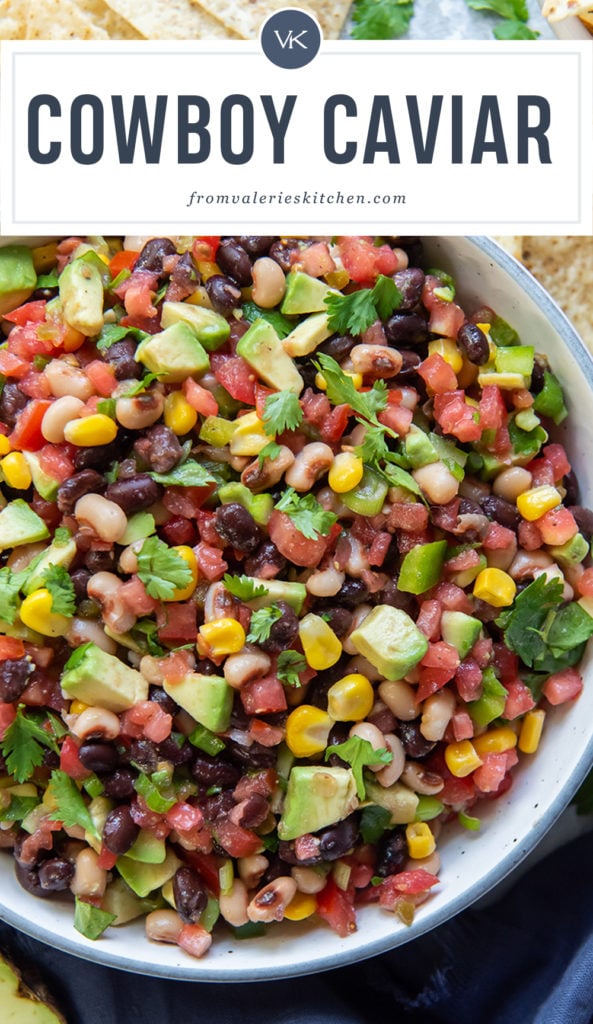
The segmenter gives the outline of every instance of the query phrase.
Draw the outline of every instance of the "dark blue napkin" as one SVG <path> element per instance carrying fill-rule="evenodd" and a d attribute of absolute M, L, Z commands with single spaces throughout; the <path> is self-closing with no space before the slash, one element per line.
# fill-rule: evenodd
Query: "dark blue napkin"
<path fill-rule="evenodd" d="M 229 985 L 167 981 L 131 975 L 87 963 L 40 944 L 0 923 L 0 945 L 23 963 L 35 963 L 60 1002 L 70 1024 L 117 1024 L 137 1020 L 143 1024 L 284 1024 L 376 1024 L 380 1021 L 425 1024 L 593 1024 L 593 887 L 589 882 L 593 857 L 593 832 L 560 848 L 522 875 L 512 888 L 491 904 L 466 911 L 436 930 L 386 954 L 347 967 L 304 978 L 265 983 Z"/>

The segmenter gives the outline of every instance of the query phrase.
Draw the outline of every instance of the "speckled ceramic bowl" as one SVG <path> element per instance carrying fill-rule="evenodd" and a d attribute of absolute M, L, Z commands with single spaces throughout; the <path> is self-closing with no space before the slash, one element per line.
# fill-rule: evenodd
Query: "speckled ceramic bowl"
<path fill-rule="evenodd" d="M 73 929 L 71 904 L 33 899 L 15 881 L 11 857 L 0 855 L 0 916 L 19 929 L 72 954 L 123 970 L 185 980 L 230 982 L 283 978 L 342 966 L 396 947 L 443 923 L 492 889 L 513 871 L 555 823 L 593 762 L 593 667 L 590 654 L 584 661 L 585 689 L 577 703 L 550 711 L 540 749 L 534 757 L 524 757 L 509 793 L 480 807 L 481 830 L 475 834 L 455 826 L 439 841 L 443 864 L 440 886 L 418 912 L 412 927 L 405 927 L 396 917 L 373 906 L 360 911 L 358 932 L 342 940 L 320 921 L 273 926 L 264 938 L 234 943 L 223 929 L 205 959 L 196 961 L 175 947 L 147 942 L 141 922 L 110 930 L 98 942 L 88 941 Z M 593 362 L 576 333 L 555 304 L 527 272 L 492 240 L 483 238 L 429 238 L 426 243 L 428 263 L 445 268 L 455 276 L 466 309 L 487 303 L 515 326 L 524 341 L 549 355 L 552 365 L 562 379 L 571 413 L 565 439 L 580 483 L 582 503 L 593 506 L 593 415 Z"/>

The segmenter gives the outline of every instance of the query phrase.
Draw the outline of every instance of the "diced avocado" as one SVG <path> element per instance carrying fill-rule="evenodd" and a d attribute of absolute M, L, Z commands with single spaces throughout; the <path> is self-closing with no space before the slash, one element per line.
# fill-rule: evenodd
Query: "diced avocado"
<path fill-rule="evenodd" d="M 267 580 L 254 578 L 254 583 L 265 586 L 268 592 L 265 596 L 246 603 L 255 610 L 280 601 L 285 601 L 299 615 L 307 595 L 305 584 L 274 579 Z"/>
<path fill-rule="evenodd" d="M 290 772 L 282 815 L 278 825 L 278 835 L 281 840 L 291 840 L 310 832 L 314 833 L 320 829 L 344 819 L 355 810 L 359 803 L 356 790 L 356 783 L 351 769 L 314 766 L 295 766 Z"/>
<path fill-rule="evenodd" d="M 15 309 L 28 299 L 36 287 L 37 277 L 30 248 L 22 245 L 8 245 L 0 248 L 0 316 Z"/>
<path fill-rule="evenodd" d="M 274 501 L 271 495 L 264 493 L 256 495 L 238 481 L 233 481 L 220 487 L 218 491 L 218 498 L 222 504 L 237 503 L 243 505 L 259 525 L 266 525 L 273 510 Z"/>
<path fill-rule="evenodd" d="M 164 862 L 166 855 L 166 847 L 164 839 L 159 838 L 147 830 L 141 830 L 133 844 L 126 853 L 126 857 L 132 860 L 149 864 L 160 864 Z"/>
<path fill-rule="evenodd" d="M 209 356 L 191 328 L 180 321 L 168 327 L 160 333 L 146 337 L 136 348 L 135 358 L 152 372 L 160 374 L 164 383 L 180 383 L 188 377 L 202 375 L 209 369 Z"/>
<path fill-rule="evenodd" d="M 34 486 L 42 498 L 47 501 L 55 501 L 60 482 L 42 469 L 39 457 L 35 452 L 23 451 L 23 455 L 26 461 L 31 474 L 32 482 Z"/>
<path fill-rule="evenodd" d="M 49 535 L 49 531 L 45 523 L 23 499 L 17 499 L 7 504 L 0 512 L 0 551 L 14 547 L 37 542 L 46 539 Z"/>
<path fill-rule="evenodd" d="M 198 673 L 190 673 L 178 680 L 165 680 L 163 687 L 172 698 L 199 723 L 215 733 L 221 732 L 228 728 L 233 702 L 233 691 L 223 677 L 205 675 Z"/>
<path fill-rule="evenodd" d="M 285 351 L 281 340 L 272 325 L 262 318 L 257 318 L 238 342 L 236 351 L 253 369 L 262 380 L 276 390 L 287 390 L 299 395 L 303 388 L 304 382 L 296 366 L 291 358 Z"/>
<path fill-rule="evenodd" d="M 351 641 L 358 652 L 366 657 L 387 680 L 398 680 L 403 678 L 422 658 L 428 649 L 428 641 L 407 613 L 400 609 L 387 605 L 377 605 L 351 635 Z"/>
<path fill-rule="evenodd" d="M 103 315 L 104 297 L 102 276 L 97 267 L 87 260 L 75 259 L 66 265 L 59 278 L 59 295 L 62 307 L 62 313 L 66 323 L 83 334 L 90 337 L 100 333 L 104 322 Z"/>
<path fill-rule="evenodd" d="M 284 338 L 282 343 L 286 353 L 293 358 L 304 356 L 316 350 L 321 343 L 331 336 L 333 332 L 328 325 L 328 315 L 324 313 L 315 313 L 308 317 L 294 328 L 289 335 Z"/>
<path fill-rule="evenodd" d="M 456 648 L 461 661 L 468 655 L 480 635 L 482 623 L 477 619 L 460 611 L 444 610 L 441 616 L 441 631 L 442 639 Z"/>
<path fill-rule="evenodd" d="M 340 495 L 342 503 L 356 514 L 372 517 L 379 514 L 382 510 L 389 488 L 388 481 L 380 474 L 370 467 L 365 466 L 362 478 L 354 488 Z"/>
<path fill-rule="evenodd" d="M 109 812 L 113 807 L 112 801 L 105 796 L 99 795 L 91 800 L 88 808 L 90 816 L 95 827 L 95 833 L 85 830 L 85 841 L 100 854 L 102 843 L 101 838 L 96 838 L 102 836 L 107 816 Z"/>
<path fill-rule="evenodd" d="M 437 584 L 441 578 L 442 568 L 447 548 L 447 543 L 444 539 L 426 544 L 419 544 L 410 549 L 406 554 L 402 562 L 398 583 L 398 589 L 405 592 L 415 594 L 422 594 Z"/>
<path fill-rule="evenodd" d="M 292 315 L 326 311 L 325 298 L 337 290 L 327 285 L 325 281 L 313 277 L 301 271 L 292 271 L 286 277 L 286 291 L 280 308 L 283 314 Z"/>
<path fill-rule="evenodd" d="M 562 568 L 578 564 L 583 561 L 590 551 L 590 545 L 582 534 L 578 532 L 568 541 L 562 545 L 552 546 L 548 549 L 551 556 Z"/>
<path fill-rule="evenodd" d="M 496 371 L 500 373 L 518 373 L 529 383 L 534 365 L 535 350 L 533 346 L 523 345 L 519 346 L 503 346 L 497 347 L 494 359 Z"/>
<path fill-rule="evenodd" d="M 482 695 L 476 700 L 468 703 L 466 707 L 473 721 L 480 727 L 485 727 L 503 714 L 508 692 L 496 676 L 492 666 L 487 666 L 483 672 L 482 681 Z"/>
<path fill-rule="evenodd" d="M 147 864 L 129 859 L 127 855 L 118 857 L 117 869 L 124 880 L 137 896 L 143 898 L 163 886 L 169 879 L 173 877 L 182 863 L 170 849 L 166 854 L 165 859 L 161 864 Z"/>
<path fill-rule="evenodd" d="M 146 511 L 140 511 L 130 516 L 124 533 L 119 542 L 123 546 L 127 546 L 138 540 L 145 539 L 156 532 L 156 526 L 154 516 L 150 513 Z"/>
<path fill-rule="evenodd" d="M 163 304 L 161 322 L 162 328 L 168 328 L 178 323 L 183 323 L 191 329 L 197 339 L 207 351 L 213 351 L 221 347 L 228 338 L 230 331 L 230 324 L 223 316 L 209 308 L 193 304 L 189 302 L 174 302 L 168 301 Z"/>
<path fill-rule="evenodd" d="M 405 456 L 409 461 L 413 468 L 419 468 L 425 465 L 439 461 L 439 456 L 429 436 L 420 429 L 416 427 L 412 426 L 405 438 L 403 446 Z"/>
<path fill-rule="evenodd" d="M 141 673 L 126 665 L 113 655 L 107 653 L 92 642 L 78 649 L 70 659 L 61 679 L 62 690 L 70 697 L 78 699 L 89 705 L 103 707 L 117 714 L 148 698 L 148 683 Z"/>
<path fill-rule="evenodd" d="M 23 592 L 28 595 L 43 585 L 43 575 L 50 566 L 59 566 L 68 569 L 77 553 L 77 548 L 73 537 L 69 536 L 64 541 L 54 539 L 47 549 L 39 558 L 31 572 L 23 588 Z"/>
<path fill-rule="evenodd" d="M 101 902 L 101 909 L 116 916 L 113 926 L 120 926 L 148 913 L 162 905 L 162 901 L 159 896 L 150 900 L 141 898 L 135 894 L 122 877 L 117 877 L 108 885 Z"/>
<path fill-rule="evenodd" d="M 237 425 L 237 421 L 233 421 L 217 416 L 208 416 L 203 422 L 199 434 L 199 438 L 207 444 L 220 448 L 225 447 L 230 441 Z"/>
<path fill-rule="evenodd" d="M 367 800 L 391 812 L 391 825 L 409 824 L 415 820 L 419 801 L 419 796 L 402 783 L 397 782 L 388 787 L 384 787 L 370 777 L 365 777 L 365 787 Z"/>

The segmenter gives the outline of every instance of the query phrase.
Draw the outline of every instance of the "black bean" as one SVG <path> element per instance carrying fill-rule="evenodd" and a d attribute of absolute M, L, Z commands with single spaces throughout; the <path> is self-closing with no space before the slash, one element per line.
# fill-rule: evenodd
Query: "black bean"
<path fill-rule="evenodd" d="M 127 431 L 119 430 L 117 438 L 109 444 L 85 448 L 77 448 L 73 456 L 74 465 L 77 472 L 87 469 L 107 470 L 114 462 L 118 462 L 127 451 L 131 440 L 131 435 Z"/>
<path fill-rule="evenodd" d="M 480 503 L 483 511 L 487 516 L 507 528 L 516 531 L 522 518 L 515 505 L 496 495 L 492 494 L 483 498 Z"/>
<path fill-rule="evenodd" d="M 422 239 L 418 236 L 398 236 L 389 240 L 392 246 L 403 249 L 408 254 L 409 263 L 411 268 L 420 267 L 424 262 L 424 248 Z"/>
<path fill-rule="evenodd" d="M 238 240 L 240 244 L 247 253 L 254 258 L 259 257 L 267 253 L 271 246 L 276 240 L 276 236 L 240 236 Z"/>
<path fill-rule="evenodd" d="M 117 767 L 111 774 L 101 778 L 104 789 L 104 795 L 117 800 L 123 800 L 131 798 L 135 793 L 134 783 L 136 776 L 128 767 Z"/>
<path fill-rule="evenodd" d="M 127 805 L 123 804 L 107 812 L 103 830 L 103 843 L 110 852 L 119 855 L 127 853 L 135 841 L 140 831 L 139 825 L 133 820 L 130 809 Z"/>
<path fill-rule="evenodd" d="M 196 290 L 196 285 L 201 281 L 190 252 L 184 252 L 175 264 L 170 276 L 169 290 L 167 296 L 173 301 L 180 301 L 190 295 Z"/>
<path fill-rule="evenodd" d="M 333 599 L 339 604 L 344 605 L 349 608 L 354 608 L 368 599 L 369 595 L 369 591 L 368 587 L 363 580 L 351 577 L 346 577 L 340 589 Z"/>
<path fill-rule="evenodd" d="M 402 300 L 399 310 L 410 310 L 417 306 L 421 299 L 425 276 L 423 271 L 417 267 L 409 267 L 405 269 L 398 271 L 392 275 L 394 281 L 402 296 Z"/>
<path fill-rule="evenodd" d="M 183 742 L 180 746 L 171 735 L 158 745 L 158 749 L 159 759 L 168 761 L 175 767 L 180 767 L 181 765 L 190 764 L 194 756 L 195 751 L 189 742 Z"/>
<path fill-rule="evenodd" d="M 134 342 L 129 339 L 124 339 L 110 346 L 106 355 L 106 359 L 114 369 L 116 379 L 119 380 L 139 379 L 142 375 L 143 367 L 135 359 L 136 346 Z"/>
<path fill-rule="evenodd" d="M 208 278 L 205 284 L 206 291 L 214 310 L 225 317 L 231 316 L 233 310 L 239 306 L 241 301 L 241 291 L 237 284 L 228 277 L 220 274 L 216 274 Z"/>
<path fill-rule="evenodd" d="M 244 506 L 237 502 L 232 502 L 218 507 L 215 516 L 215 528 L 220 537 L 228 544 L 240 551 L 251 552 L 258 547 L 262 539 L 262 532 L 251 514 Z"/>
<path fill-rule="evenodd" d="M 574 505 L 569 507 L 575 519 L 580 532 L 589 540 L 593 535 L 593 511 L 585 507 L 577 505 Z"/>
<path fill-rule="evenodd" d="M 229 741 L 227 747 L 228 755 L 234 763 L 248 770 L 258 770 L 274 766 L 276 762 L 276 752 L 275 748 L 266 747 L 256 742 L 252 743 L 248 748 L 234 741 Z"/>
<path fill-rule="evenodd" d="M 90 550 L 85 556 L 84 562 L 86 567 L 90 573 L 95 573 L 104 571 L 109 572 L 113 571 L 115 567 L 115 555 L 113 551 L 109 550 Z"/>
<path fill-rule="evenodd" d="M 402 365 L 396 379 L 398 383 L 403 379 L 412 378 L 416 373 L 418 367 L 422 361 L 421 357 L 418 352 L 405 349 L 399 349 L 402 360 Z"/>
<path fill-rule="evenodd" d="M 270 540 L 265 540 L 245 562 L 244 566 L 246 574 L 263 578 L 268 578 L 284 570 L 287 564 L 287 560 L 280 552 L 274 543 Z"/>
<path fill-rule="evenodd" d="M 531 393 L 535 395 L 539 394 L 544 389 L 546 366 L 538 360 L 537 356 L 536 356 L 531 376 L 530 389 Z"/>
<path fill-rule="evenodd" d="M 377 595 L 379 604 L 386 604 L 404 611 L 411 615 L 414 608 L 415 603 L 412 595 L 406 592 L 400 591 L 397 585 L 397 580 L 388 580 L 382 591 Z"/>
<path fill-rule="evenodd" d="M 479 515 L 483 514 L 482 506 L 472 499 L 463 496 L 460 500 L 458 511 L 458 515 Z"/>
<path fill-rule="evenodd" d="M 221 270 L 237 284 L 241 287 L 246 287 L 252 283 L 252 268 L 251 261 L 247 253 L 239 243 L 233 239 L 223 239 L 219 246 L 216 257 L 217 263 Z"/>
<path fill-rule="evenodd" d="M 27 685 L 34 667 L 27 658 L 23 657 L 18 659 L 9 659 L 0 661 L 0 703 L 11 703 L 19 699 Z"/>
<path fill-rule="evenodd" d="M 178 463 L 182 455 L 182 449 L 177 437 L 171 429 L 164 425 L 158 425 L 149 429 L 144 437 L 137 440 L 134 445 L 134 450 L 146 466 L 156 473 L 167 473 Z"/>
<path fill-rule="evenodd" d="M 285 239 L 273 242 L 269 250 L 268 255 L 277 262 L 285 273 L 289 272 L 291 268 L 293 255 L 299 252 L 299 244 L 297 239 Z"/>
<path fill-rule="evenodd" d="M 320 840 L 320 852 L 324 861 L 334 861 L 345 855 L 354 846 L 359 834 L 358 816 L 354 814 L 318 833 Z"/>
<path fill-rule="evenodd" d="M 352 622 L 352 612 L 347 609 L 329 605 L 331 606 L 323 606 L 323 614 L 327 617 L 327 621 L 329 626 L 339 639 L 343 638 L 349 630 Z"/>
<path fill-rule="evenodd" d="M 219 666 L 217 666 L 210 660 L 205 658 L 203 659 L 197 659 L 195 671 L 200 674 L 207 675 L 219 675 Z"/>
<path fill-rule="evenodd" d="M 268 801 L 262 794 L 257 793 L 253 793 L 242 802 L 238 821 L 236 823 L 247 829 L 254 829 L 258 827 L 267 819 L 270 809 Z"/>
<path fill-rule="evenodd" d="M 483 365 L 488 362 L 490 355 L 490 350 L 487 337 L 478 325 L 467 320 L 460 328 L 457 334 L 457 341 L 462 351 L 470 362 L 476 365 Z"/>
<path fill-rule="evenodd" d="M 421 345 L 429 339 L 429 330 L 426 320 L 418 313 L 397 312 L 393 314 L 385 324 L 385 333 L 389 343 L 397 347 L 405 347 Z"/>
<path fill-rule="evenodd" d="M 103 493 L 106 486 L 103 476 L 93 469 L 85 469 L 75 474 L 63 482 L 58 489 L 56 498 L 58 507 L 61 512 L 67 515 L 72 513 L 78 499 L 88 493 Z"/>
<path fill-rule="evenodd" d="M 151 685 L 149 688 L 149 700 L 158 704 L 162 709 L 164 711 L 174 717 L 179 712 L 179 707 L 175 701 L 166 692 L 161 686 Z"/>
<path fill-rule="evenodd" d="M 379 841 L 377 852 L 377 861 L 375 865 L 375 875 L 384 878 L 399 873 L 404 867 L 408 858 L 408 851 L 405 830 L 401 825 L 392 831 L 385 833 Z"/>
<path fill-rule="evenodd" d="M 140 473 L 128 479 L 119 479 L 108 486 L 105 492 L 105 497 L 119 506 L 128 515 L 147 509 L 158 501 L 163 492 L 162 486 L 155 482 L 148 474 Z"/>
<path fill-rule="evenodd" d="M 306 858 L 299 858 L 296 854 L 294 841 L 280 841 L 278 848 L 278 855 L 282 861 L 292 866 L 301 866 L 303 867 L 316 865 L 322 862 L 322 858 L 320 854 L 310 856 Z"/>
<path fill-rule="evenodd" d="M 5 383 L 0 395 L 0 420 L 8 427 L 14 427 L 18 413 L 24 409 L 30 399 L 16 384 L 10 383 Z"/>
<path fill-rule="evenodd" d="M 208 788 L 215 786 L 223 788 L 234 787 L 241 778 L 241 772 L 237 766 L 219 757 L 214 757 L 203 752 L 198 752 L 195 757 L 191 769 L 193 777 L 199 784 Z"/>
<path fill-rule="evenodd" d="M 48 897 L 51 893 L 42 887 L 39 880 L 39 873 L 37 868 L 20 864 L 16 861 L 15 866 L 15 871 L 16 877 L 20 885 L 28 892 L 39 897 Z"/>
<path fill-rule="evenodd" d="M 336 746 L 341 744 L 347 741 L 349 736 L 350 723 L 335 722 L 329 733 L 327 743 L 327 747 Z M 342 767 L 347 768 L 348 764 L 340 758 L 337 753 L 332 752 L 327 759 L 327 763 L 332 767 Z"/>
<path fill-rule="evenodd" d="M 85 767 L 90 770 L 97 773 L 108 772 L 115 768 L 119 759 L 117 751 L 114 746 L 108 743 L 94 742 L 89 742 L 81 745 L 78 752 L 80 760 Z"/>
<path fill-rule="evenodd" d="M 271 653 L 275 653 L 291 648 L 298 634 L 299 620 L 293 608 L 284 601 L 276 601 L 276 607 L 281 611 L 281 616 L 272 624 L 268 638 L 258 643 L 261 648 Z"/>
<path fill-rule="evenodd" d="M 307 358 L 300 360 L 296 360 L 296 364 L 303 381 L 305 388 L 313 388 L 314 386 L 318 371 L 313 360 Z"/>
<path fill-rule="evenodd" d="M 578 505 L 579 497 L 579 486 L 578 479 L 573 468 L 563 477 L 563 483 L 566 493 L 564 499 L 564 504 L 567 506 L 574 506 Z"/>
<path fill-rule="evenodd" d="M 87 586 L 91 576 L 91 572 L 86 568 L 80 568 L 70 572 L 70 577 L 73 585 L 76 603 L 78 604 L 87 599 Z"/>
<path fill-rule="evenodd" d="M 175 246 L 169 238 L 155 238 L 149 240 L 144 246 L 134 266 L 134 270 L 144 270 L 159 274 L 162 274 L 163 268 L 163 261 L 166 256 L 176 255 L 177 251 Z"/>
<path fill-rule="evenodd" d="M 38 876 L 39 883 L 42 889 L 46 892 L 67 891 L 74 876 L 74 866 L 72 862 L 62 857 L 55 857 L 44 861 L 39 867 Z"/>
<path fill-rule="evenodd" d="M 427 740 L 420 731 L 420 719 L 416 719 L 411 721 L 398 721 L 395 730 L 396 734 L 403 744 L 406 753 L 410 758 L 418 759 L 427 756 L 435 747 L 437 743 Z"/>
<path fill-rule="evenodd" d="M 356 339 L 349 335 L 335 335 L 322 344 L 317 351 L 330 356 L 339 362 L 348 355 L 356 343 Z"/>
<path fill-rule="evenodd" d="M 184 922 L 189 923 L 196 923 L 206 906 L 208 901 L 207 892 L 199 875 L 190 868 L 185 866 L 177 869 L 173 879 L 173 894 L 176 909 Z"/>
<path fill-rule="evenodd" d="M 156 746 L 152 741 L 145 738 L 139 738 L 132 742 L 128 753 L 129 761 L 141 771 L 148 774 L 155 771 L 158 766 L 158 755 Z"/>

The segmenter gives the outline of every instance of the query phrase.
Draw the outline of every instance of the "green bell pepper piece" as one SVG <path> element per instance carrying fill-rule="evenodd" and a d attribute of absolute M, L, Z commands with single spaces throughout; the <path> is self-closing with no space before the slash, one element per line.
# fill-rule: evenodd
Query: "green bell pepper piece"
<path fill-rule="evenodd" d="M 430 589 L 440 581 L 447 545 L 445 540 L 414 546 L 405 556 L 403 560 L 398 581 L 398 590 L 415 594 L 421 594 Z"/>
<path fill-rule="evenodd" d="M 355 488 L 341 495 L 341 500 L 346 507 L 357 514 L 371 517 L 381 513 L 389 488 L 387 480 L 380 474 L 369 467 L 365 467 L 361 481 Z"/>

